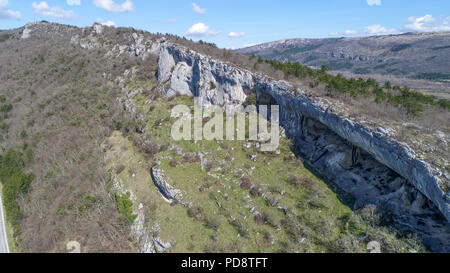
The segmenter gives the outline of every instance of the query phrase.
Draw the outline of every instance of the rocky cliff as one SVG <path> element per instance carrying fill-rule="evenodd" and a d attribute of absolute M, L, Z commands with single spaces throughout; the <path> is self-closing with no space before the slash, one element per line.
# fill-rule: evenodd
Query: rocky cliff
<path fill-rule="evenodd" d="M 280 124 L 296 145 L 296 151 L 327 178 L 353 198 L 353 207 L 357 209 L 367 204 L 375 204 L 395 221 L 408 229 L 418 233 L 434 251 L 450 251 L 450 192 L 448 192 L 449 179 L 445 171 L 434 169 L 405 144 L 395 140 L 391 129 L 375 124 L 362 117 L 352 118 L 343 116 L 340 111 L 344 106 L 320 97 L 314 97 L 284 81 L 275 81 L 267 77 L 237 67 L 232 64 L 218 61 L 193 51 L 188 48 L 167 42 L 163 39 L 156 41 L 147 40 L 137 34 L 130 37 L 128 44 L 112 46 L 106 56 L 114 58 L 126 53 L 145 60 L 148 54 L 158 54 L 158 79 L 162 92 L 169 97 L 179 94 L 197 98 L 197 102 L 205 107 L 213 105 L 243 105 L 249 92 L 256 92 L 258 104 L 280 104 Z M 101 46 L 96 36 L 101 29 L 93 28 L 92 33 L 85 37 L 74 36 L 71 41 L 87 49 Z"/>
<path fill-rule="evenodd" d="M 411 219 L 399 220 L 410 226 L 428 226 L 431 230 L 435 224 L 431 219 L 419 221 L 411 215 L 420 211 L 424 214 L 424 208 L 435 206 L 447 220 L 440 224 L 444 232 L 448 234 L 448 221 L 450 221 L 450 192 L 443 192 L 448 179 L 444 176 L 438 177 L 428 163 L 418 159 L 408 146 L 390 137 L 391 131 L 381 128 L 370 128 L 362 123 L 339 116 L 334 109 L 335 105 L 323 98 L 312 98 L 305 92 L 283 81 L 273 81 L 267 78 L 213 59 L 177 45 L 161 41 L 159 57 L 158 79 L 163 88 L 163 92 L 168 96 L 179 94 L 197 97 L 203 106 L 234 104 L 242 104 L 246 97 L 246 90 L 253 90 L 257 91 L 258 103 L 274 103 L 280 105 L 280 122 L 289 137 L 295 141 L 301 153 L 310 159 L 311 164 L 320 169 L 346 191 L 352 194 L 356 201 L 355 206 L 369 202 L 394 206 L 395 215 L 410 215 Z M 429 220 L 429 225 L 423 223 Z"/>

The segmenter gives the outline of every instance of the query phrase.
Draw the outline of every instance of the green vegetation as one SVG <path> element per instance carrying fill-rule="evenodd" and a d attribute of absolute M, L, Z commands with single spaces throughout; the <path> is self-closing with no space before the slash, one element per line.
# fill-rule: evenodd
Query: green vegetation
<path fill-rule="evenodd" d="M 0 35 L 0 43 L 3 42 L 4 42 L 10 38 L 12 36 L 9 34 L 4 34 Z"/>
<path fill-rule="evenodd" d="M 362 78 L 356 79 L 352 78 L 348 79 L 339 74 L 335 76 L 326 73 L 326 70 L 315 70 L 297 63 L 287 62 L 280 62 L 276 60 L 265 60 L 264 62 L 269 64 L 277 70 L 282 71 L 287 79 L 290 75 L 297 78 L 310 78 L 317 82 L 325 85 L 328 92 L 332 92 L 344 95 L 349 95 L 354 98 L 361 96 L 366 97 L 373 97 L 376 103 L 386 102 L 399 107 L 403 107 L 410 114 L 414 116 L 419 116 L 423 110 L 423 105 L 436 105 L 450 111 L 449 102 L 442 99 L 438 99 L 434 96 L 427 95 L 411 90 L 407 87 L 395 86 L 387 89 L 379 85 L 375 80 L 370 78 L 364 81 Z"/>
<path fill-rule="evenodd" d="M 116 192 L 115 198 L 117 206 L 117 208 L 119 212 L 122 216 L 121 218 L 123 222 L 130 224 L 133 224 L 135 220 L 137 217 L 137 215 L 133 214 L 133 212 L 132 208 L 133 204 L 131 200 L 129 198 L 129 194 L 127 195 L 121 195 L 117 193 Z"/>
<path fill-rule="evenodd" d="M 257 101 L 256 94 L 252 94 L 248 95 L 245 101 L 245 105 L 247 106 L 252 105 L 256 105 L 257 103 Z"/>
<path fill-rule="evenodd" d="M 13 227 L 16 234 L 19 230 L 21 220 L 23 215 L 18 204 L 18 198 L 27 192 L 31 183 L 34 178 L 34 174 L 25 172 L 24 168 L 25 164 L 22 158 L 22 154 L 13 150 L 9 150 L 6 154 L 0 156 L 0 178 L 3 188 L 2 194 L 5 210 L 7 221 L 9 221 Z"/>
<path fill-rule="evenodd" d="M 214 82 L 212 81 L 210 81 L 210 90 L 212 90 L 216 89 L 216 86 Z"/>
<path fill-rule="evenodd" d="M 0 108 L 0 112 L 7 113 L 11 111 L 13 107 L 11 104 L 5 104 L 7 105 L 2 105 Z"/>
<path fill-rule="evenodd" d="M 198 44 L 199 43 L 201 45 L 205 45 L 215 48 L 217 48 L 217 45 L 215 43 L 211 43 L 203 41 L 204 40 L 199 40 Z"/>
<path fill-rule="evenodd" d="M 160 231 L 157 236 L 164 241 L 177 241 L 170 251 L 175 252 L 343 252 L 366 252 L 366 245 L 369 239 L 383 240 L 383 251 L 407 252 L 410 248 L 423 251 L 418 242 L 397 237 L 396 232 L 364 220 L 362 213 L 352 211 L 349 206 L 343 203 L 327 184 L 304 166 L 302 161 L 291 153 L 291 142 L 285 138 L 281 139 L 280 154 L 261 152 L 252 141 L 171 141 L 171 126 L 177 119 L 171 117 L 170 110 L 173 105 L 193 105 L 193 99 L 186 96 L 178 96 L 169 100 L 153 94 L 156 99 L 151 104 L 146 104 L 143 94 L 133 97 L 138 112 L 146 115 L 144 129 L 146 142 L 158 147 L 149 157 L 147 150 L 139 139 L 144 138 L 131 127 L 114 132 L 105 145 L 108 149 L 106 158 L 110 159 L 108 166 L 114 173 L 121 171 L 116 177 L 126 190 L 130 190 L 138 203 L 142 203 L 147 228 L 151 231 L 157 222 Z M 191 204 L 188 208 L 177 202 L 167 203 L 151 180 L 147 167 L 156 164 L 165 174 L 167 183 L 184 193 L 181 201 Z M 132 201 L 126 201 L 128 214 L 132 214 Z M 366 235 L 370 236 L 361 242 L 354 240 Z M 248 98 L 255 98 L 254 92 L 248 91 Z M 198 153 L 203 153 L 203 165 Z M 377 212 L 367 213 L 376 216 Z M 250 144 L 249 149 L 243 146 Z M 304 240 L 301 244 L 296 242 Z"/>

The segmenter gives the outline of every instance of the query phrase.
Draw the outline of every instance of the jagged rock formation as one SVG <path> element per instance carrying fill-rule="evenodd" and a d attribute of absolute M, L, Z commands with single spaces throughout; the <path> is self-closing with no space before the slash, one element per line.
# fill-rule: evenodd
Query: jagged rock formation
<path fill-rule="evenodd" d="M 242 104 L 247 96 L 245 90 L 256 90 L 258 103 L 263 104 L 271 103 L 280 105 L 280 124 L 286 131 L 287 136 L 295 140 L 300 152 L 308 158 L 313 166 L 321 170 L 341 188 L 355 197 L 355 209 L 371 202 L 388 209 L 394 216 L 394 220 L 423 235 L 430 245 L 436 249 L 450 249 L 448 244 L 450 233 L 449 225 L 450 217 L 449 194 L 443 191 L 444 187 L 450 181 L 444 176 L 438 177 L 428 163 L 416 158 L 414 152 L 405 144 L 397 141 L 390 137 L 390 130 L 382 128 L 372 129 L 361 123 L 337 115 L 332 104 L 326 99 L 312 98 L 306 93 L 283 81 L 273 81 L 267 78 L 213 59 L 179 46 L 161 41 L 158 72 L 158 80 L 167 96 L 178 94 L 194 96 L 202 106 L 237 104 Z M 437 208 L 446 219 L 436 220 Z"/>
<path fill-rule="evenodd" d="M 180 190 L 174 189 L 171 185 L 166 182 L 166 179 L 162 171 L 158 169 L 152 167 L 151 172 L 151 176 L 155 185 L 164 197 L 165 198 L 170 201 L 181 201 L 182 197 L 182 194 Z"/>

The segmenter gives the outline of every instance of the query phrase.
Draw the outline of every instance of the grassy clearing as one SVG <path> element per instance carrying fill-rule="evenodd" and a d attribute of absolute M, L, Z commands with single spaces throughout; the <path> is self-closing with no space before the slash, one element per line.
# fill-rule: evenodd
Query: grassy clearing
<path fill-rule="evenodd" d="M 176 252 L 366 252 L 367 240 L 373 238 L 382 241 L 384 251 L 406 252 L 410 249 L 425 250 L 412 238 L 399 238 L 394 231 L 370 223 L 363 219 L 364 213 L 354 212 L 341 202 L 325 182 L 311 172 L 291 152 L 289 139 L 281 138 L 280 154 L 260 152 L 253 142 L 239 141 L 172 141 L 170 135 L 171 125 L 177 120 L 170 117 L 170 108 L 179 104 L 193 106 L 192 98 L 182 96 L 167 100 L 159 97 L 150 104 L 140 94 L 134 98 L 138 111 L 145 116 L 144 130 L 148 139 L 161 148 L 155 156 L 149 158 L 132 142 L 133 134 L 128 137 L 117 131 L 109 138 L 108 165 L 112 171 L 123 165 L 118 176 L 124 187 L 135 193 L 138 201 L 134 206 L 142 203 L 147 211 L 147 225 L 150 230 L 157 224 L 160 228 L 159 236 L 165 241 L 176 242 L 171 251 Z M 192 205 L 187 209 L 179 204 L 169 204 L 154 186 L 149 173 L 150 167 L 157 164 L 165 173 L 169 184 L 183 192 L 183 201 Z"/>

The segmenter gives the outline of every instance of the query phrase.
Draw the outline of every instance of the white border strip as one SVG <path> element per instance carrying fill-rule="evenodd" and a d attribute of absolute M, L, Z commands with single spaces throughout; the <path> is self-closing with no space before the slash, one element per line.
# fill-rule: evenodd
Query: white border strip
<path fill-rule="evenodd" d="M 1 197 L 1 191 L 0 193 L 0 216 L 2 220 L 3 226 L 3 232 L 2 236 L 4 239 L 6 247 L 6 253 L 10 253 L 9 246 L 8 238 L 6 232 L 6 222 L 3 211 L 3 205 Z"/>

